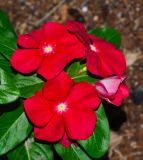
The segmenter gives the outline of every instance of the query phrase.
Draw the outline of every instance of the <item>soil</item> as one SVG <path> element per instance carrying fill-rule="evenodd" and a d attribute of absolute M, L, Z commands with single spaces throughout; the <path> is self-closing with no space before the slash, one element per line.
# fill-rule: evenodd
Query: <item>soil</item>
<path fill-rule="evenodd" d="M 126 75 L 128 76 L 127 83 L 130 89 L 131 95 L 124 103 L 124 105 L 120 108 L 115 108 L 115 106 L 110 106 L 107 113 L 108 115 L 111 128 L 111 144 L 108 156 L 111 160 L 143 160 L 143 75 L 143 9 L 143 0 L 77 0 L 37 0 L 0 0 L 0 9 L 5 10 L 9 15 L 18 35 L 29 32 L 36 28 L 40 27 L 44 22 L 51 21 L 56 21 L 64 24 L 67 19 L 74 19 L 79 21 L 84 22 L 88 29 L 93 28 L 106 26 L 115 28 L 121 33 L 122 37 L 122 48 L 126 57 L 127 63 L 127 68 Z"/>

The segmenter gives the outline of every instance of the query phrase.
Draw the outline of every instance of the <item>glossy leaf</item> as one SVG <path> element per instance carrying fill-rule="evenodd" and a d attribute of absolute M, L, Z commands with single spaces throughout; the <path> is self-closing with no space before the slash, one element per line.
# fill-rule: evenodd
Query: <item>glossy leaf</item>
<path fill-rule="evenodd" d="M 80 62 L 79 61 L 76 61 L 72 62 L 66 69 L 67 74 L 68 73 L 70 77 L 72 77 L 78 74 L 78 73 L 80 69 Z"/>
<path fill-rule="evenodd" d="M 15 101 L 19 96 L 19 92 L 13 81 L 13 78 L 4 71 L 5 70 L 0 69 L 0 84 L 1 82 L 0 87 L 0 104 L 5 104 Z"/>
<path fill-rule="evenodd" d="M 11 31 L 4 29 L 0 27 L 0 51 L 3 55 L 5 57 L 9 60 L 11 57 L 13 53 L 17 47 L 17 41 L 16 43 L 17 38 L 15 36 Z"/>
<path fill-rule="evenodd" d="M 79 141 L 78 142 L 90 156 L 95 158 L 99 158 L 103 156 L 104 156 L 104 154 L 108 151 L 110 138 L 109 137 L 110 132 L 109 127 L 108 121 L 104 111 L 104 109 L 102 105 L 102 103 L 96 112 L 97 116 L 97 122 L 96 127 L 94 131 L 94 132 L 91 137 L 90 136 L 87 140 L 83 140 Z"/>
<path fill-rule="evenodd" d="M 12 54 L 17 47 L 17 42 L 16 44 L 17 37 L 12 25 L 7 14 L 3 11 L 0 10 L 0 51 L 3 55 L 5 57 L 9 60 L 10 59 Z"/>
<path fill-rule="evenodd" d="M 8 13 L 3 12 L 5 11 L 0 10 L 0 27 L 10 31 L 16 36 L 15 32 L 11 23 L 7 14 Z"/>
<path fill-rule="evenodd" d="M 84 81 L 91 83 L 94 83 L 98 80 L 88 75 L 87 72 L 85 72 L 81 74 L 76 76 L 72 77 L 75 81 L 75 82 L 79 82 Z"/>
<path fill-rule="evenodd" d="M 121 42 L 121 38 L 120 33 L 116 30 L 112 28 L 98 28 L 96 29 L 91 30 L 90 29 L 89 34 L 92 34 L 105 40 L 111 43 L 117 47 L 118 48 L 120 48 Z"/>
<path fill-rule="evenodd" d="M 85 81 L 90 83 L 94 83 L 98 80 L 97 79 L 90 75 L 89 74 L 86 69 L 86 64 L 81 64 L 83 63 L 77 62 L 76 61 L 72 63 L 66 70 L 67 72 L 70 76 L 72 78 L 76 81 L 75 82 Z"/>
<path fill-rule="evenodd" d="M 14 76 L 14 73 L 10 65 L 9 61 L 7 61 L 0 53 L 0 68 L 2 69 L 11 76 Z"/>
<path fill-rule="evenodd" d="M 14 110 L 9 112 L 5 112 L 0 118 L 0 155 L 2 155 L 6 153 L 15 147 L 19 144 L 24 140 L 26 139 L 30 132 L 31 132 L 32 128 L 27 119 L 23 110 L 23 106 L 19 106 L 18 108 Z"/>
<path fill-rule="evenodd" d="M 8 154 L 8 159 L 11 160 L 54 160 L 52 147 L 48 144 L 44 144 L 38 143 L 34 141 L 34 138 L 30 137 L 32 138 L 28 138 L 25 142 L 20 145 L 15 149 Z"/>
<path fill-rule="evenodd" d="M 57 144 L 53 147 L 55 147 L 55 149 L 59 156 L 61 156 L 63 160 L 91 160 L 81 148 L 72 144 L 71 146 L 67 148 L 62 146 L 61 144 Z"/>
<path fill-rule="evenodd" d="M 20 96 L 24 98 L 27 98 L 34 95 L 35 92 L 41 90 L 44 84 L 44 82 L 39 78 L 35 76 L 37 75 L 27 76 L 26 76 L 18 74 L 18 75 L 15 76 L 15 83 L 20 92 Z"/>

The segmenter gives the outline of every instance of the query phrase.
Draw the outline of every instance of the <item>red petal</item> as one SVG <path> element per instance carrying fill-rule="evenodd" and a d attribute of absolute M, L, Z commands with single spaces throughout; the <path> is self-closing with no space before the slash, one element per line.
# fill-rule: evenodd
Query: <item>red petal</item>
<path fill-rule="evenodd" d="M 108 102 L 113 104 L 117 106 L 120 106 L 122 103 L 123 97 L 122 99 L 122 94 L 120 90 L 118 90 L 114 98 L 115 99 L 109 100 L 110 99 L 107 100 Z"/>
<path fill-rule="evenodd" d="M 65 72 L 62 72 L 62 73 L 58 75 L 55 79 L 50 80 L 44 85 L 43 89 L 43 93 L 45 97 L 51 100 L 60 101 L 60 102 L 64 101 L 70 91 L 72 86 L 74 82 Z"/>
<path fill-rule="evenodd" d="M 102 97 L 110 98 L 111 97 L 115 95 L 116 94 L 120 84 L 124 81 L 126 77 L 122 77 L 114 76 L 113 77 L 109 77 L 98 81 L 95 85 L 96 90 L 98 94 Z"/>
<path fill-rule="evenodd" d="M 65 131 L 63 138 L 62 136 L 62 138 L 59 143 L 63 145 L 65 147 L 71 147 L 69 146 L 73 143 L 72 142 L 68 137 Z"/>
<path fill-rule="evenodd" d="M 119 88 L 122 93 L 123 98 L 127 98 L 129 95 L 129 89 L 126 85 L 122 84 L 121 84 Z"/>
<path fill-rule="evenodd" d="M 43 34 L 46 38 L 48 43 L 49 41 L 51 43 L 55 42 L 57 43 L 60 39 L 66 37 L 67 32 L 68 33 L 65 26 L 62 24 L 61 24 L 54 22 L 50 22 L 46 23 L 42 28 L 43 30 Z"/>
<path fill-rule="evenodd" d="M 68 95 L 67 101 L 66 99 L 68 105 L 71 107 L 78 108 L 95 109 L 99 106 L 100 100 L 96 94 L 95 89 L 92 85 L 87 83 L 88 82 L 80 82 L 76 84 L 75 85 L 72 89 L 69 96 Z"/>
<path fill-rule="evenodd" d="M 31 97 L 24 101 L 24 105 L 25 111 L 28 117 L 33 124 L 38 127 L 42 127 L 46 125 L 53 116 L 54 114 L 53 108 L 54 110 L 55 103 L 53 102 L 48 101 L 43 97 L 41 92 L 36 93 L 33 97 Z"/>
<path fill-rule="evenodd" d="M 23 47 L 26 48 L 38 48 L 39 46 L 38 42 L 36 42 L 36 40 L 28 34 L 24 34 L 26 35 L 22 35 L 18 37 L 18 44 Z"/>
<path fill-rule="evenodd" d="M 99 66 L 103 67 L 100 65 L 102 65 L 99 58 L 95 52 L 91 51 L 90 51 L 85 55 L 87 55 L 86 60 L 87 70 L 94 74 L 99 75 L 103 73 L 99 70 Z"/>
<path fill-rule="evenodd" d="M 96 124 L 96 116 L 94 112 L 89 110 L 86 110 L 82 109 L 84 110 L 69 109 L 66 113 L 65 111 L 63 115 L 64 117 L 66 130 L 67 134 L 71 139 L 76 140 L 84 140 L 88 138 L 93 132 Z"/>
<path fill-rule="evenodd" d="M 81 42 L 73 35 L 71 34 L 67 34 L 65 38 L 61 39 L 58 45 L 57 46 L 56 52 L 59 53 L 65 54 L 66 56 L 67 58 L 68 56 L 68 62 L 76 58 L 84 58 L 85 56 L 85 48 Z"/>
<path fill-rule="evenodd" d="M 86 33 L 87 35 L 86 29 L 83 23 L 75 21 L 71 21 L 69 19 L 66 23 L 68 24 L 66 25 L 68 30 L 74 34 L 79 33 L 81 35 L 84 33 L 87 37 Z M 87 42 L 89 40 L 88 38 Z M 78 31 L 78 32 L 77 33 L 77 31 Z"/>
<path fill-rule="evenodd" d="M 117 106 L 120 106 L 122 103 L 124 98 L 127 98 L 129 95 L 129 90 L 127 86 L 123 84 L 122 83 L 119 87 L 119 88 L 116 94 L 114 99 L 113 100 L 109 100 L 109 102 Z"/>
<path fill-rule="evenodd" d="M 113 46 L 109 43 L 103 40 L 96 40 L 92 38 L 94 41 L 94 46 L 95 46 L 97 51 L 96 52 L 92 51 L 91 50 L 88 54 L 87 52 L 87 67 L 90 72 L 94 74 L 98 75 L 102 77 L 106 77 L 110 75 L 114 75 L 115 74 L 119 76 L 122 76 L 125 70 L 126 66 L 125 58 L 123 54 L 120 50 L 118 50 Z"/>
<path fill-rule="evenodd" d="M 86 45 L 90 43 L 90 37 L 87 33 L 85 26 L 83 25 L 84 24 L 76 21 L 67 21 L 67 27 L 68 31 L 75 35 L 84 45 Z"/>
<path fill-rule="evenodd" d="M 38 68 L 40 64 L 42 59 L 42 55 L 39 50 L 31 49 L 32 50 L 28 49 L 17 49 L 12 56 L 11 61 L 11 65 L 18 71 L 22 73 L 29 73 L 34 71 Z"/>
<path fill-rule="evenodd" d="M 41 29 L 38 29 L 28 34 L 25 34 L 18 37 L 18 44 L 21 46 L 25 48 L 40 48 L 41 46 L 42 41 L 43 43 L 43 38 L 42 34 Z"/>
<path fill-rule="evenodd" d="M 29 33 L 29 35 L 33 37 L 38 43 L 39 41 L 39 45 L 41 43 L 42 45 L 45 41 L 45 38 L 42 31 L 42 28 L 38 29 L 37 29 Z"/>
<path fill-rule="evenodd" d="M 67 63 L 67 56 L 62 54 L 50 54 L 46 56 L 45 57 L 38 71 L 38 73 L 44 77 L 49 80 L 50 79 L 54 78 L 63 70 Z"/>
<path fill-rule="evenodd" d="M 44 128 L 34 128 L 34 133 L 35 137 L 41 140 L 45 140 L 50 142 L 54 142 L 60 140 L 64 134 L 64 122 L 62 116 L 58 114 L 55 114 L 55 115 Z"/>

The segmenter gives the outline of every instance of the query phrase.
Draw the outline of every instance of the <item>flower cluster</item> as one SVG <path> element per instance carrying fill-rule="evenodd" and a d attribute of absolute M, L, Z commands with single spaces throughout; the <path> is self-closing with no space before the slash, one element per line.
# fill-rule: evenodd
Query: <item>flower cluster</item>
<path fill-rule="evenodd" d="M 104 40 L 95 36 L 88 34 L 83 24 L 73 21 L 68 21 L 66 25 L 50 22 L 47 23 L 40 28 L 28 34 L 22 35 L 18 38 L 18 45 L 21 47 L 15 51 L 11 59 L 11 66 L 18 71 L 24 74 L 28 74 L 36 71 L 39 74 L 46 79 L 43 89 L 39 92 L 35 93 L 35 95 L 25 100 L 24 107 L 26 113 L 29 119 L 34 126 L 34 134 L 37 139 L 44 140 L 51 142 L 56 142 L 58 141 L 62 144 L 67 147 L 73 142 L 77 140 L 85 140 L 91 136 L 96 126 L 96 122 L 97 120 L 95 111 L 98 107 L 102 99 L 117 106 L 120 106 L 124 98 L 128 97 L 129 93 L 128 89 L 124 82 L 125 78 L 124 73 L 126 66 L 125 59 L 123 53 L 115 47 L 115 46 Z M 85 60 L 87 71 L 96 76 L 100 77 L 98 81 L 94 84 L 90 84 L 87 82 L 80 82 L 76 83 L 64 70 L 67 65 L 75 59 Z"/>

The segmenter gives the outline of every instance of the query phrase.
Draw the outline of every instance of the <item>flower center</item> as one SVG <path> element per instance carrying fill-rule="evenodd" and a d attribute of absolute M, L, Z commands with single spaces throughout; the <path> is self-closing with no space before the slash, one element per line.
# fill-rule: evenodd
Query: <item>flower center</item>
<path fill-rule="evenodd" d="M 97 51 L 96 47 L 94 45 L 90 45 L 90 49 L 95 52 Z"/>
<path fill-rule="evenodd" d="M 62 112 L 66 111 L 67 107 L 68 106 L 64 103 L 60 103 L 57 107 L 58 112 Z"/>
<path fill-rule="evenodd" d="M 53 47 L 48 45 L 49 46 L 45 46 L 44 49 L 44 53 L 46 53 L 47 54 L 52 52 L 53 51 Z"/>

